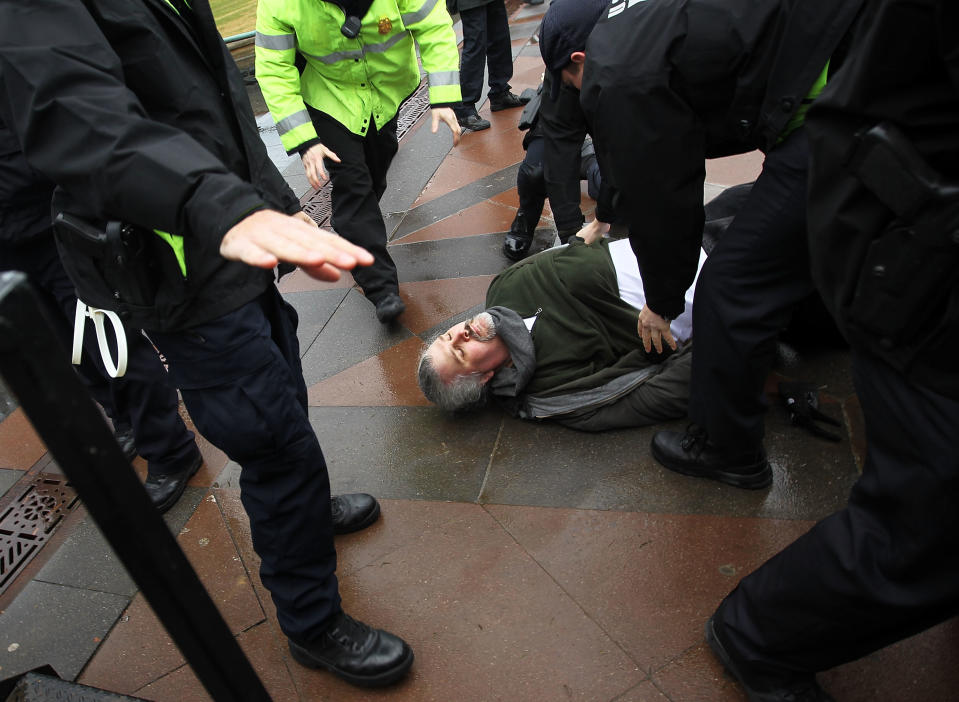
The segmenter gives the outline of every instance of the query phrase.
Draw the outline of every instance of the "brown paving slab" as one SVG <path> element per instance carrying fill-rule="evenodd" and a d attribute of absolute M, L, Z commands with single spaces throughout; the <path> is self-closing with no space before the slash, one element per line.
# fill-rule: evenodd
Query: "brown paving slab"
<path fill-rule="evenodd" d="M 340 278 L 337 282 L 328 282 L 315 279 L 307 275 L 302 269 L 298 269 L 283 277 L 278 284 L 278 288 L 281 293 L 305 292 L 321 290 L 348 288 L 356 284 L 349 272 L 341 271 Z"/>
<path fill-rule="evenodd" d="M 481 507 L 473 504 L 392 501 L 384 506 L 383 524 L 366 531 L 361 542 L 337 542 L 345 566 L 359 555 L 381 553 L 363 567 L 341 568 L 340 589 L 346 611 L 374 625 L 399 633 L 411 644 L 417 657 L 410 677 L 388 693 L 391 700 L 609 700 L 641 683 L 645 676 Z M 295 667 L 292 672 L 303 699 L 365 700 L 369 696 L 325 674 Z"/>
<path fill-rule="evenodd" d="M 615 698 L 615 702 L 671 702 L 651 681 L 644 681 L 621 696 Z"/>
<path fill-rule="evenodd" d="M 706 160 L 706 183 L 730 186 L 753 181 L 757 178 L 762 168 L 764 154 L 758 151 L 754 151 L 749 153 L 715 159 Z"/>
<path fill-rule="evenodd" d="M 518 189 L 515 187 L 493 196 L 489 200 L 512 208 L 515 210 L 519 208 L 519 202 Z"/>
<path fill-rule="evenodd" d="M 457 238 L 482 234 L 508 231 L 516 213 L 516 209 L 488 200 L 484 200 L 451 216 L 447 217 L 402 238 L 401 244 Z"/>
<path fill-rule="evenodd" d="M 287 662 L 284 653 L 286 644 L 277 640 L 276 636 L 269 626 L 264 623 L 238 635 L 237 640 L 272 699 L 276 702 L 283 702 L 299 699 L 287 666 Z M 185 665 L 135 692 L 137 696 L 160 702 L 203 702 L 211 698 L 190 667 Z"/>
<path fill-rule="evenodd" d="M 489 510 L 545 570 L 646 670 L 655 670 L 701 640 L 703 623 L 740 579 L 807 530 L 813 522 L 686 515 L 634 513 L 489 505 Z"/>
<path fill-rule="evenodd" d="M 727 674 L 712 654 L 708 646 L 702 641 L 653 674 L 652 678 L 656 685 L 666 693 L 672 702 L 742 702 L 744 695 L 739 685 Z"/>
<path fill-rule="evenodd" d="M 499 168 L 456 156 L 455 149 L 444 160 L 425 187 L 422 193 L 412 205 L 414 207 L 461 188 L 475 181 L 497 172 Z M 476 136 L 478 132 L 464 135 L 461 145 Z"/>
<path fill-rule="evenodd" d="M 265 617 L 224 520 L 214 495 L 204 499 L 178 536 L 177 540 L 232 632 L 237 633 L 264 621 Z M 79 682 L 126 694 L 130 694 L 183 664 L 184 659 L 153 612 L 142 593 L 138 593 L 124 614 L 86 667 Z"/>
<path fill-rule="evenodd" d="M 513 77 L 510 82 L 514 93 L 519 94 L 526 88 L 537 88 L 542 80 L 542 75 L 545 69 L 541 58 L 534 56 L 518 56 L 514 63 Z M 520 116 L 517 113 L 517 124 Z M 521 113 L 522 108 L 516 108 Z"/>
<path fill-rule="evenodd" d="M 453 152 L 459 158 L 491 166 L 498 170 L 511 166 L 523 160 L 525 154 L 522 143 L 525 132 L 516 128 L 521 112 L 520 108 L 500 111 L 486 116 L 495 125 L 488 129 L 468 135 L 473 138 L 463 139 Z M 488 107 L 482 111 L 487 112 Z"/>
<path fill-rule="evenodd" d="M 418 388 L 416 380 L 416 368 L 423 345 L 419 338 L 414 337 L 392 347 L 383 352 L 331 377 L 313 385 L 308 390 L 308 401 L 311 406 L 425 406 L 429 404 Z"/>
<path fill-rule="evenodd" d="M 403 317 L 404 325 L 415 334 L 419 334 L 472 307 L 484 303 L 487 290 L 494 276 L 486 275 L 404 283 L 400 286 L 402 294 L 407 303 L 407 309 Z"/>
<path fill-rule="evenodd" d="M 184 664 L 184 659 L 157 619 L 142 593 L 138 593 L 86 667 L 77 682 L 124 694 L 131 694 L 141 687 Z"/>
<path fill-rule="evenodd" d="M 27 470 L 37 462 L 46 452 L 46 447 L 37 434 L 21 408 L 17 408 L 6 417 L 0 424 L 0 468 Z"/>

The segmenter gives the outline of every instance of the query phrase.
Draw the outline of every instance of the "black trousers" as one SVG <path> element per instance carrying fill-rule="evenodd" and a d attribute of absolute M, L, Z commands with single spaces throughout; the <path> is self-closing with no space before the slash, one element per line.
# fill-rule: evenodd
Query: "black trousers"
<path fill-rule="evenodd" d="M 296 335 L 297 315 L 273 286 L 259 298 L 220 318 L 177 333 L 148 333 L 170 363 L 170 372 L 199 431 L 241 467 L 241 499 L 249 518 L 253 547 L 261 559 L 260 573 L 263 584 L 270 590 L 282 630 L 298 642 L 309 643 L 325 621 L 340 609 L 327 465 L 308 416 L 306 387 L 303 378 Z"/>
<path fill-rule="evenodd" d="M 457 111 L 469 115 L 481 98 L 485 66 L 489 71 L 489 95 L 498 95 L 510 90 L 509 82 L 513 74 L 512 52 L 507 15 L 504 0 L 493 0 L 483 6 L 460 11 L 463 36 L 463 45 L 460 63 L 460 79 L 463 107 Z"/>
<path fill-rule="evenodd" d="M 691 420 L 705 428 L 710 439 L 719 449 L 731 453 L 747 452 L 762 445 L 766 405 L 763 387 L 774 360 L 776 335 L 789 324 L 794 307 L 813 292 L 806 235 L 806 179 L 808 171 L 808 147 L 804 130 L 800 128 L 767 155 L 761 173 L 740 210 L 711 253 L 700 274 L 694 298 L 693 325 L 695 333 L 689 413 Z"/>
<path fill-rule="evenodd" d="M 773 670 L 820 671 L 854 659 L 920 631 L 959 613 L 959 401 L 910 383 L 897 371 L 871 356 L 854 352 L 854 381 L 865 419 L 868 448 L 862 475 L 852 489 L 847 507 L 815 525 L 810 531 L 746 578 L 724 601 L 720 613 L 728 642 L 738 657 Z"/>
<path fill-rule="evenodd" d="M 351 242 L 367 249 L 375 257 L 372 266 L 355 268 L 351 273 L 366 295 L 374 304 L 390 293 L 398 293 L 398 278 L 396 266 L 387 248 L 387 234 L 379 202 L 386 190 L 388 169 L 398 150 L 396 115 L 378 131 L 371 117 L 367 134 L 363 136 L 352 133 L 336 120 L 322 112 L 309 108 L 309 112 L 321 142 L 340 157 L 341 163 L 325 161 L 332 184 L 332 225 L 336 232 Z"/>
<path fill-rule="evenodd" d="M 104 409 L 115 425 L 129 424 L 133 430 L 138 452 L 147 462 L 151 474 L 173 473 L 184 469 L 196 456 L 197 450 L 193 433 L 187 429 L 179 414 L 179 401 L 155 350 L 137 330 L 127 330 L 128 364 L 124 377 L 110 379 L 103 363 L 92 322 L 87 319 L 83 342 L 83 356 L 78 371 L 94 398 Z M 67 349 L 72 346 L 73 328 L 77 299 L 75 289 L 60 261 L 52 231 L 17 246 L 0 246 L 0 270 L 19 270 L 27 274 L 32 285 L 50 309 L 52 322 L 60 322 L 56 329 Z M 116 347 L 111 328 L 108 324 L 108 336 L 112 353 L 116 359 Z"/>

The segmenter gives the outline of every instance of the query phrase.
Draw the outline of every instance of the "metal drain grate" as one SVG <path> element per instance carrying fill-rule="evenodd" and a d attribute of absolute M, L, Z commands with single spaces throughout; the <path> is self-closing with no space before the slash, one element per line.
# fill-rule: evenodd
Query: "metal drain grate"
<path fill-rule="evenodd" d="M 424 79 L 415 92 L 400 105 L 397 118 L 397 138 L 402 140 L 418 121 L 430 108 L 428 89 L 428 82 Z M 327 183 L 318 190 L 310 191 L 301 201 L 302 210 L 313 219 L 321 227 L 330 229 L 330 220 L 332 215 L 331 196 L 331 184 Z"/>
<path fill-rule="evenodd" d="M 0 512 L 0 594 L 2 594 L 51 536 L 66 514 L 77 505 L 79 501 L 75 491 L 63 476 L 41 473 L 34 476 L 22 491 L 21 495 Z"/>

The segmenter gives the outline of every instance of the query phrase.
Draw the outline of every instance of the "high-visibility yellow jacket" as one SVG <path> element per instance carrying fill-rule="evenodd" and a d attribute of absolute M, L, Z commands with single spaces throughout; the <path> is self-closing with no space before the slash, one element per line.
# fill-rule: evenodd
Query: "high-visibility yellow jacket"
<path fill-rule="evenodd" d="M 378 130 L 395 116 L 401 102 L 417 88 L 421 79 L 414 46 L 415 39 L 429 83 L 430 104 L 449 104 L 461 101 L 457 44 L 444 0 L 374 0 L 363 19 L 358 36 L 353 40 L 340 33 L 345 20 L 343 9 L 333 3 L 317 0 L 259 0 L 255 44 L 257 79 L 287 152 L 293 152 L 301 145 L 318 138 L 304 104 L 330 115 L 355 134 L 366 135 L 371 117 Z M 307 60 L 301 76 L 294 63 L 297 52 Z"/>

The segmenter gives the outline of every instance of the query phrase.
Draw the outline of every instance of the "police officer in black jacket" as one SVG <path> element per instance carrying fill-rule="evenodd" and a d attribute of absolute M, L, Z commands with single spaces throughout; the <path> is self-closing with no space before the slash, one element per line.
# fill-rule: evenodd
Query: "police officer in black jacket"
<path fill-rule="evenodd" d="M 116 312 L 132 327 L 144 328 L 169 362 L 170 374 L 200 432 L 242 467 L 240 482 L 263 583 L 270 591 L 294 658 L 307 666 L 329 669 L 353 684 L 386 685 L 402 677 L 412 665 L 413 652 L 401 639 L 353 620 L 341 610 L 333 535 L 366 527 L 379 516 L 379 504 L 369 495 L 331 497 L 326 462 L 309 420 L 296 334 L 296 314 L 275 289 L 274 268 L 284 260 L 323 280 L 336 280 L 340 270 L 373 262 L 368 252 L 316 227 L 300 209 L 296 198 L 269 160 L 252 115 L 243 81 L 218 33 L 207 0 L 38 0 L 0 4 L 0 116 L 14 131 L 31 166 L 58 185 L 53 208 L 106 233 L 102 239 L 71 227 L 56 230 L 63 261 L 83 301 Z"/>
<path fill-rule="evenodd" d="M 686 474 L 711 478 L 744 488 L 764 488 L 773 481 L 763 446 L 764 380 L 773 362 L 776 334 L 787 325 L 794 305 L 813 291 L 805 238 L 805 210 L 808 151 L 803 121 L 808 106 L 839 61 L 839 49 L 863 1 L 807 0 L 648 0 L 642 1 L 554 0 L 544 18 L 539 44 L 547 67 L 558 78 L 581 89 L 581 103 L 589 123 L 602 175 L 619 194 L 619 213 L 625 217 L 647 291 L 647 303 L 640 316 L 644 346 L 662 351 L 663 343 L 675 347 L 667 322 L 684 310 L 683 293 L 694 278 L 703 229 L 704 159 L 762 149 L 767 158 L 749 197 L 710 256 L 698 281 L 694 310 L 696 335 L 689 414 L 693 422 L 686 433 L 659 431 L 652 442 L 653 455 L 668 468 Z"/>
<path fill-rule="evenodd" d="M 959 6 L 950 0 L 883 0 L 870 4 L 859 25 L 845 65 L 810 111 L 808 126 L 812 156 L 809 190 L 809 236 L 814 278 L 823 298 L 852 347 L 854 378 L 866 425 L 867 451 L 861 477 L 853 487 L 846 507 L 815 525 L 809 532 L 746 578 L 727 597 L 707 624 L 707 640 L 720 658 L 743 683 L 752 700 L 826 700 L 813 675 L 905 638 L 959 613 L 959 368 L 956 351 L 959 335 Z"/>
<path fill-rule="evenodd" d="M 83 339 L 83 355 L 78 371 L 91 393 L 112 420 L 122 447 L 127 450 L 122 437 L 128 429 L 136 446 L 126 454 L 130 459 L 138 453 L 147 461 L 148 469 L 145 489 L 159 511 L 164 512 L 171 508 L 181 496 L 190 477 L 196 473 L 203 460 L 194 438 L 179 415 L 179 401 L 156 352 L 136 329 L 126 334 L 127 366 L 124 376 L 111 379 L 106 371 L 92 325 L 87 323 Z M 75 290 L 60 261 L 53 235 L 50 206 L 54 185 L 34 171 L 27 162 L 13 133 L 0 121 L 0 271 L 18 270 L 25 273 L 41 299 L 49 305 L 52 318 L 67 347 L 71 346 L 77 303 Z M 114 342 L 110 352 L 116 354 Z"/>

